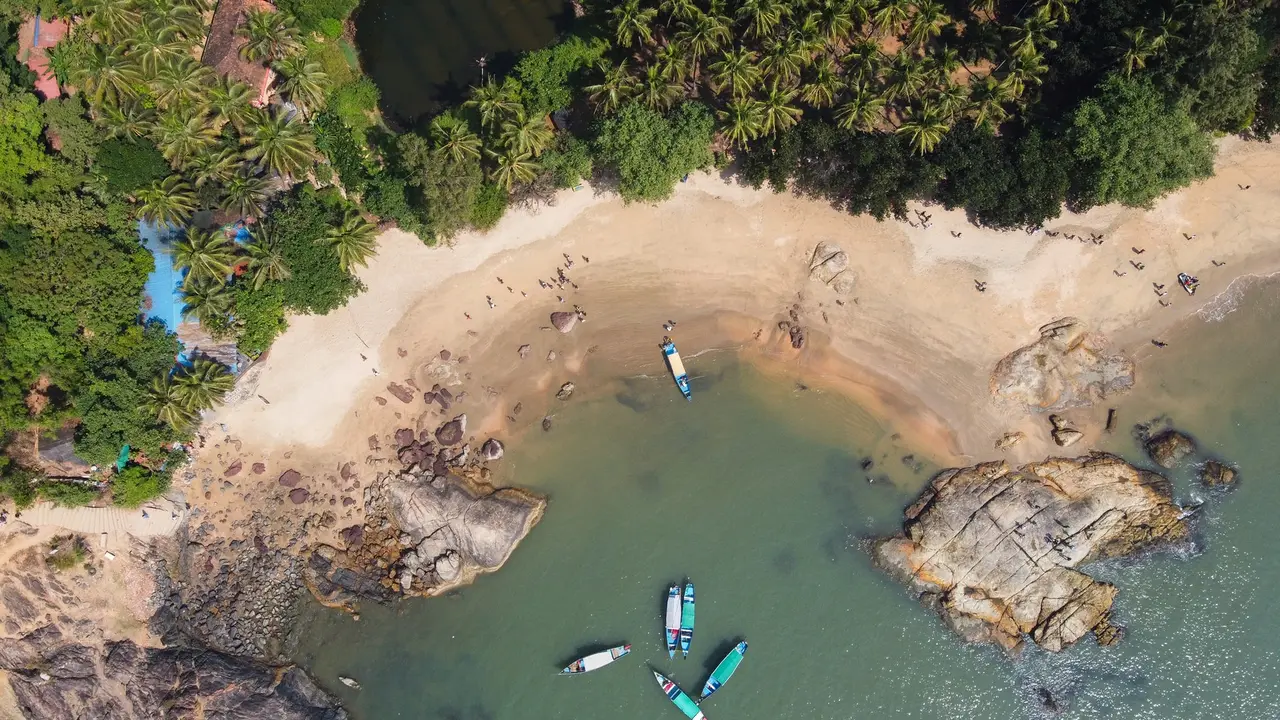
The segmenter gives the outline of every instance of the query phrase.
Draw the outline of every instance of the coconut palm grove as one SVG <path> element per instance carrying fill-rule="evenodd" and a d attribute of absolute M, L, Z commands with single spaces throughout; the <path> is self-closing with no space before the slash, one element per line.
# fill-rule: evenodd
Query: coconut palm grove
<path fill-rule="evenodd" d="M 134 505 L 165 489 L 201 417 L 235 387 L 235 374 L 266 351 L 291 314 L 329 313 L 363 289 L 354 272 L 375 253 L 377 228 L 395 225 L 432 244 L 493 226 L 510 206 L 535 206 L 586 180 L 636 202 L 661 202 L 693 170 L 716 167 L 746 184 L 816 197 L 850 212 L 904 218 L 909 200 L 965 209 L 974 223 L 1004 229 L 1032 228 L 1062 212 L 1113 202 L 1140 207 L 1213 171 L 1214 137 L 1232 133 L 1264 142 L 1280 127 L 1280 9 L 1269 0 L 913 0 L 581 0 L 571 29 L 553 44 L 492 69 L 463 102 L 401 127 L 384 120 L 375 83 L 362 75 L 352 39 L 355 0 L 0 0 L 0 345 L 0 426 L 8 451 L 0 464 L 0 491 L 26 506 L 40 496 L 73 505 L 109 494 L 119 504 Z M 40 439 L 70 433 L 87 475 L 53 478 L 29 460 Z M 156 318 L 144 286 L 171 263 L 180 319 Z M 188 353 L 183 328 L 196 328 L 202 344 Z"/>

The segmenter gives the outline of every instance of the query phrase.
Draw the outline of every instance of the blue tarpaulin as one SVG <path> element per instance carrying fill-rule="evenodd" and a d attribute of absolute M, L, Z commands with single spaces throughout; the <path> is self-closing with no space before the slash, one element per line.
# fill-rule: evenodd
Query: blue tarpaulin
<path fill-rule="evenodd" d="M 170 226 L 161 227 L 139 220 L 138 231 L 145 247 L 152 253 L 155 266 L 147 279 L 144 290 L 149 305 L 144 311 L 146 319 L 158 319 L 164 322 L 169 331 L 175 331 L 182 320 L 182 311 L 181 274 L 174 268 L 171 250 L 172 240 L 178 232 Z"/>

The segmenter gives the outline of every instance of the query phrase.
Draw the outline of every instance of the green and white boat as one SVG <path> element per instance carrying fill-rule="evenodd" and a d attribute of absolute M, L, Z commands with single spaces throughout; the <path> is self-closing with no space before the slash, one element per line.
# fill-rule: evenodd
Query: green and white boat
<path fill-rule="evenodd" d="M 681 689 L 675 683 L 656 671 L 652 671 L 654 676 L 663 691 L 672 702 L 691 720 L 707 720 L 698 705 Z"/>
<path fill-rule="evenodd" d="M 686 584 L 684 589 L 679 634 L 679 642 L 683 658 L 687 658 L 693 637 L 695 621 L 695 593 L 694 586 L 691 582 Z"/>
<path fill-rule="evenodd" d="M 747 641 L 742 641 L 737 644 L 720 662 L 704 685 L 698 703 L 709 697 L 728 681 L 743 660 L 747 647 Z"/>

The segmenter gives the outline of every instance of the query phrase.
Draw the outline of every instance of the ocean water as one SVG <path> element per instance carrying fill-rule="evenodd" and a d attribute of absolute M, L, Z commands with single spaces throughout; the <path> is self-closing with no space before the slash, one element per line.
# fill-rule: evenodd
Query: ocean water
<path fill-rule="evenodd" d="M 1122 424 L 1103 446 L 1136 461 L 1143 460 L 1129 427 L 1165 413 L 1196 437 L 1205 451 L 1238 464 L 1242 478 L 1236 491 L 1219 494 L 1199 490 L 1189 469 L 1173 475 L 1180 499 L 1206 501 L 1198 517 L 1196 550 L 1105 563 L 1091 572 L 1120 585 L 1115 615 L 1129 633 L 1119 645 L 1101 649 L 1087 640 L 1057 655 L 1032 648 L 1014 660 L 989 647 L 965 646 L 902 589 L 872 568 L 860 540 L 896 529 L 903 509 L 937 468 L 902 461 L 913 449 L 844 399 L 764 377 L 727 356 L 707 355 L 690 360 L 695 402 L 685 404 L 666 377 L 627 379 L 562 411 L 554 430 L 514 444 L 504 461 L 504 478 L 549 495 L 547 514 L 502 570 L 449 597 L 364 608 L 361 621 L 316 606 L 302 631 L 298 658 L 361 719 L 414 718 L 461 720 L 682 717 L 656 687 L 647 667 L 658 668 L 694 695 L 721 656 L 740 638 L 751 643 L 745 661 L 731 681 L 703 706 L 708 717 L 741 720 L 883 718 L 1089 718 L 1196 719 L 1280 717 L 1280 497 L 1279 391 L 1273 377 L 1280 354 L 1280 285 L 1258 282 L 1236 294 L 1236 310 L 1215 321 L 1195 318 L 1142 361 L 1136 390 L 1116 404 Z M 662 616 L 666 586 L 687 577 L 697 584 L 698 620 L 691 656 L 669 661 L 662 642 Z M 632 656 L 584 677 L 556 677 L 558 669 L 582 654 L 624 642 L 633 643 Z M 361 692 L 338 684 L 339 673 L 361 680 Z M 1043 705 L 1045 690 L 1059 703 L 1056 716 Z M 869 456 L 875 462 L 870 483 L 859 464 Z"/>

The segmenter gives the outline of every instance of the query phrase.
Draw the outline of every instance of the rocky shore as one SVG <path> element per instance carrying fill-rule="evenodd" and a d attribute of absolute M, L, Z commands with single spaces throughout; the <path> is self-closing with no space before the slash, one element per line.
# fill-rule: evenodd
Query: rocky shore
<path fill-rule="evenodd" d="M 1170 481 L 1109 454 L 1097 453 L 1074 459 L 1055 458 L 1014 468 L 1001 461 L 941 472 L 906 511 L 902 533 L 875 541 L 871 552 L 878 565 L 909 588 L 927 606 L 938 612 L 950 628 L 967 641 L 993 643 L 1013 652 L 1028 638 L 1050 651 L 1059 651 L 1093 632 L 1101 645 L 1118 641 L 1122 630 L 1111 623 L 1110 610 L 1118 589 L 1077 569 L 1080 565 L 1097 560 L 1125 556 L 1189 539 L 1190 533 L 1181 508 L 1173 502 Z"/>

